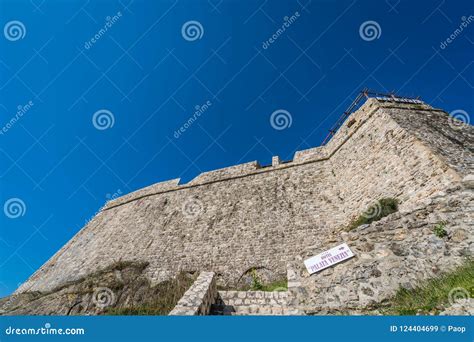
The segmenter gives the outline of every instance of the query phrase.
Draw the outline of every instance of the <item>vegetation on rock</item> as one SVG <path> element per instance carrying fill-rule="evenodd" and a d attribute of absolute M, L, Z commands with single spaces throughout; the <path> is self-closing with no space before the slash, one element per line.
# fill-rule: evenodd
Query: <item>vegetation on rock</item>
<path fill-rule="evenodd" d="M 277 291 L 287 291 L 287 279 L 282 279 L 276 280 L 268 283 L 264 283 L 260 278 L 254 268 L 251 273 L 252 279 L 252 283 L 250 286 L 246 286 L 239 290 L 244 291 L 264 291 L 268 292 Z"/>
<path fill-rule="evenodd" d="M 188 272 L 181 272 L 173 279 L 159 283 L 153 287 L 144 272 L 149 263 L 132 261 L 118 261 L 101 270 L 62 285 L 48 292 L 26 292 L 0 299 L 0 314 L 11 315 L 110 315 L 166 315 L 172 310 L 184 293 L 195 280 L 195 275 Z"/>
<path fill-rule="evenodd" d="M 470 259 L 450 273 L 445 273 L 436 278 L 420 283 L 417 287 L 410 289 L 400 288 L 396 294 L 382 309 L 383 313 L 389 315 L 405 315 L 428 314 L 437 314 L 450 304 L 450 300 L 455 300 L 457 296 L 468 296 L 472 297 L 474 293 L 474 259 Z"/>
<path fill-rule="evenodd" d="M 394 198 L 382 198 L 373 204 L 368 207 L 359 217 L 354 220 L 347 226 L 346 231 L 350 231 L 364 224 L 369 224 L 398 211 L 398 200 Z"/>
<path fill-rule="evenodd" d="M 434 234 L 438 237 L 441 238 L 443 238 L 447 236 L 448 234 L 446 230 L 445 231 L 446 222 L 442 221 L 444 222 L 439 222 L 438 225 L 437 223 L 433 229 Z"/>
<path fill-rule="evenodd" d="M 174 308 L 180 299 L 196 279 L 185 272 L 181 272 L 173 279 L 162 282 L 151 288 L 150 294 L 140 303 L 128 306 L 128 305 L 117 307 L 111 307 L 106 310 L 105 314 L 110 315 L 168 315 L 170 311 Z"/>

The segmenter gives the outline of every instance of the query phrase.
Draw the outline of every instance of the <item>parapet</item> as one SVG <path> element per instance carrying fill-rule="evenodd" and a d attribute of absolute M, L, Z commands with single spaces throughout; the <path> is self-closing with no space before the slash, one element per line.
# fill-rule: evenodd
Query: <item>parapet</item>
<path fill-rule="evenodd" d="M 325 146 L 321 146 L 319 147 L 311 148 L 306 150 L 298 151 L 294 154 L 293 162 L 300 163 L 298 162 L 303 162 L 311 160 L 323 160 L 327 158 L 327 152 Z"/>
<path fill-rule="evenodd" d="M 248 174 L 259 169 L 260 167 L 259 163 L 256 161 L 246 163 L 224 168 L 207 172 L 202 173 L 195 178 L 187 184 L 189 185 L 193 185 L 207 183 L 215 181 L 229 178 L 233 178 L 247 174 Z"/>
<path fill-rule="evenodd" d="M 327 160 L 380 108 L 392 108 L 426 110 L 437 110 L 417 99 L 394 97 L 379 96 L 368 98 L 363 105 L 353 112 L 345 112 L 346 117 L 340 122 L 340 127 L 333 131 L 333 135 L 329 141 L 325 145 L 296 152 L 292 161 L 282 162 L 277 156 L 273 157 L 271 166 L 261 167 L 257 160 L 246 163 L 223 168 L 202 173 L 186 184 L 179 184 L 180 179 L 175 179 L 155 184 L 126 195 L 115 200 L 108 202 L 104 208 L 106 210 L 117 206 L 143 197 L 165 192 L 184 189 L 220 181 L 262 173 L 313 162 L 321 162 Z"/>
<path fill-rule="evenodd" d="M 133 192 L 123 196 L 111 201 L 107 202 L 103 209 L 104 210 L 129 202 L 133 200 L 154 194 L 171 190 L 175 189 L 179 187 L 180 178 L 176 178 L 178 179 L 174 179 L 158 183 L 152 185 Z"/>

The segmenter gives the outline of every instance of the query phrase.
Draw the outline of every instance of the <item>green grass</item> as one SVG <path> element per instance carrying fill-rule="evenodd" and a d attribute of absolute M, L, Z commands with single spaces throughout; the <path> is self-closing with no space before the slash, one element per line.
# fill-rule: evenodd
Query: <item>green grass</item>
<path fill-rule="evenodd" d="M 134 307 L 116 308 L 112 308 L 108 309 L 106 313 L 107 315 L 130 316 L 138 315 L 142 316 L 151 315 L 166 315 L 173 309 L 167 310 L 162 310 L 164 309 L 159 307 L 145 306 L 140 307 Z"/>
<path fill-rule="evenodd" d="M 267 284 L 262 285 L 261 291 L 273 292 L 274 291 L 287 291 L 288 288 L 287 281 L 286 279 L 282 280 L 278 280 Z"/>
<path fill-rule="evenodd" d="M 350 222 L 350 223 L 345 229 L 346 231 L 350 231 L 364 224 L 369 224 L 376 221 L 397 211 L 398 211 L 398 200 L 394 198 L 382 198 L 370 206 L 356 219 Z"/>
<path fill-rule="evenodd" d="M 441 238 L 443 238 L 447 236 L 448 234 L 446 230 L 444 229 L 446 225 L 446 222 L 442 221 L 435 225 L 435 226 L 433 229 L 434 234 L 438 237 Z"/>
<path fill-rule="evenodd" d="M 389 315 L 404 315 L 427 314 L 436 314 L 449 305 L 449 294 L 452 289 L 459 287 L 468 290 L 473 297 L 474 285 L 474 260 L 470 259 L 464 264 L 453 271 L 442 275 L 436 278 L 421 283 L 415 288 L 410 290 L 403 288 L 399 289 L 395 296 L 389 300 L 388 304 L 384 304 L 383 313 Z"/>
<path fill-rule="evenodd" d="M 238 289 L 240 291 L 263 291 L 267 292 L 280 291 L 287 291 L 287 279 L 281 279 L 268 283 L 263 283 L 257 273 L 255 269 L 251 270 L 252 284 Z"/>

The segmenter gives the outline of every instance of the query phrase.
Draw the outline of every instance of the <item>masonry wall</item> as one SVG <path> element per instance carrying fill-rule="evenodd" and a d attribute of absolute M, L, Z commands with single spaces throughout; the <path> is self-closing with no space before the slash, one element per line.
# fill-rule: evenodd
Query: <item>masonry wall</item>
<path fill-rule="evenodd" d="M 466 170 L 467 161 L 473 155 L 446 137 L 457 134 L 441 122 L 447 121 L 447 115 L 428 106 L 388 103 L 370 99 L 351 117 L 326 146 L 296 153 L 293 162 L 271 167 L 262 168 L 254 162 L 202 174 L 188 184 L 180 185 L 177 180 L 157 184 L 110 202 L 94 219 L 32 276 L 18 291 L 47 290 L 120 260 L 148 261 L 147 276 L 155 283 L 176 275 L 181 270 L 198 271 L 207 270 L 216 272 L 219 283 L 227 285 L 236 284 L 249 268 L 258 267 L 266 269 L 269 278 L 285 277 L 288 263 L 303 250 L 323 248 L 329 243 L 339 241 L 336 232 L 378 198 L 390 196 L 400 198 L 402 210 L 412 208 L 422 201 L 460 180 L 462 175 L 473 171 Z M 472 144 L 472 125 L 464 129 L 464 144 Z M 434 127 L 423 117 L 429 114 L 439 118 Z M 439 138 L 441 126 L 446 133 Z M 442 152 L 444 145 L 450 153 Z"/>
<path fill-rule="evenodd" d="M 314 274 L 309 275 L 301 261 L 321 251 L 316 248 L 310 247 L 301 251 L 289 265 L 291 275 L 292 293 L 295 297 L 293 304 L 294 308 L 304 311 L 308 314 L 368 314 L 370 309 L 389 299 L 402 287 L 411 289 L 421 281 L 434 278 L 461 265 L 474 254 L 474 182 L 472 178 L 463 182 L 420 202 L 418 206 L 405 209 L 368 225 L 362 225 L 349 232 L 335 232 L 331 235 L 325 236 L 321 244 L 329 248 L 346 241 L 356 256 L 347 261 Z M 446 233 L 445 237 L 438 236 L 433 232 L 434 227 L 441 224 Z"/>

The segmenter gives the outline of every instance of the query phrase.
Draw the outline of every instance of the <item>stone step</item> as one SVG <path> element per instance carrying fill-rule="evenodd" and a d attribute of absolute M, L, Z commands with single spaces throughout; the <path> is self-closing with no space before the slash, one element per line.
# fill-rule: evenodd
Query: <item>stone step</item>
<path fill-rule="evenodd" d="M 219 291 L 218 303 L 223 304 L 235 306 L 246 305 L 250 305 L 255 304 L 260 306 L 265 305 L 287 305 L 289 300 L 290 296 L 289 292 L 285 291 L 266 292 L 262 291 Z"/>
<path fill-rule="evenodd" d="M 210 315 L 233 315 L 237 316 L 246 315 L 301 315 L 302 313 L 297 309 L 282 305 L 255 305 L 257 304 L 236 306 L 217 304 L 212 304 Z"/>

